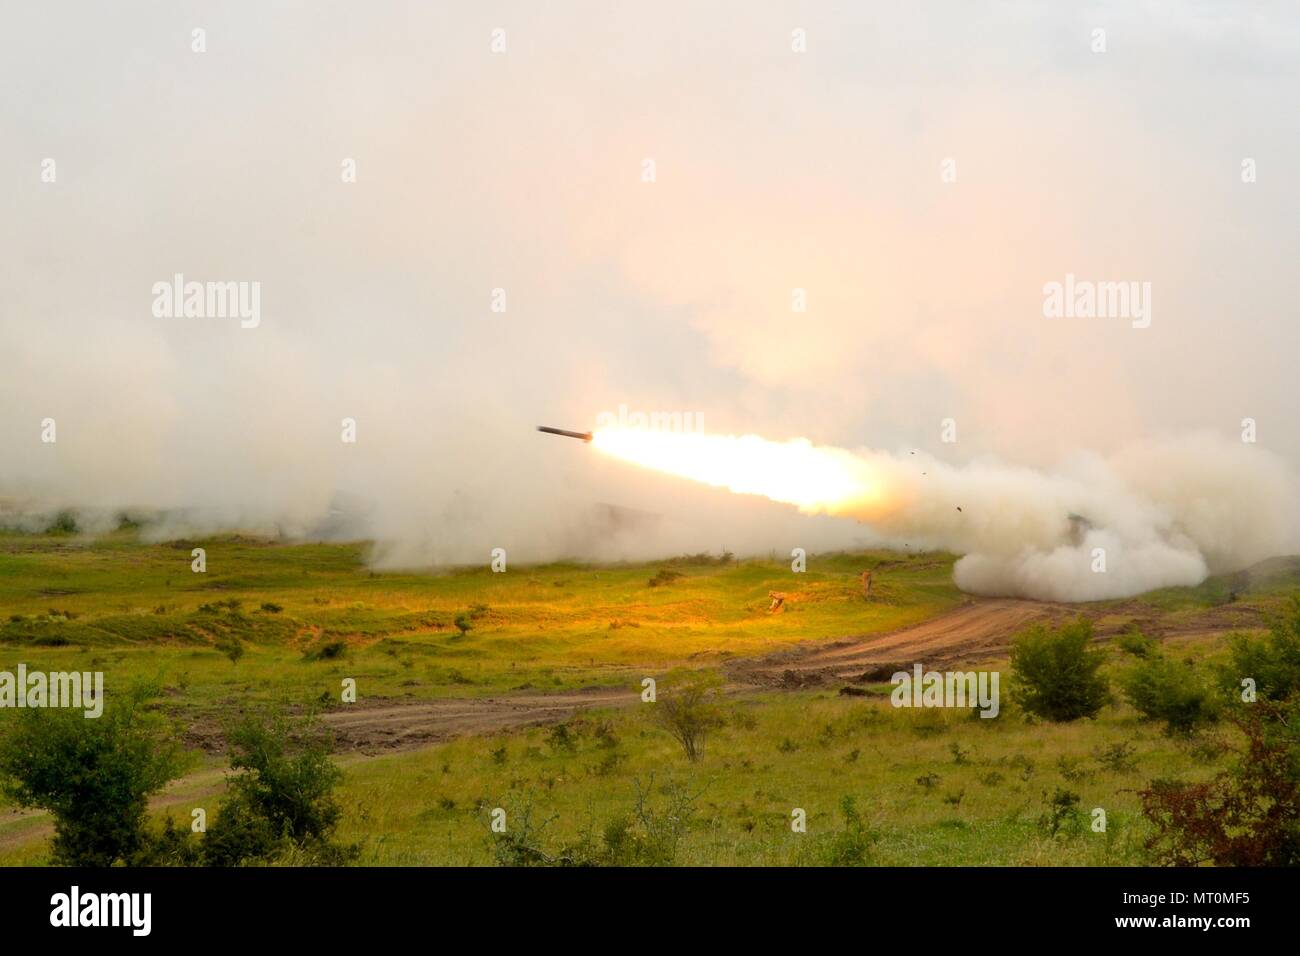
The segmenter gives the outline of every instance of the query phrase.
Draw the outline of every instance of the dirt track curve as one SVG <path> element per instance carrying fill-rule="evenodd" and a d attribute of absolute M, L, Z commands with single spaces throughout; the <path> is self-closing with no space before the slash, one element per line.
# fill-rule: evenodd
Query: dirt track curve
<path fill-rule="evenodd" d="M 379 699 L 366 703 L 360 702 L 325 714 L 322 719 L 334 733 L 338 750 L 361 750 L 409 749 L 467 734 L 489 734 L 522 727 L 556 723 L 586 708 L 619 706 L 639 700 L 639 694 L 628 688 L 597 688 L 589 690 L 550 694 L 518 694 L 480 698 L 451 698 L 403 701 Z"/>
<path fill-rule="evenodd" d="M 724 669 L 732 682 L 778 687 L 794 687 L 837 680 L 854 680 L 888 670 L 884 677 L 917 662 L 936 669 L 955 662 L 972 663 L 1006 654 L 1012 636 L 1030 623 L 1057 621 L 1079 613 L 1068 605 L 1013 599 L 982 599 L 970 601 L 949 612 L 908 627 L 878 635 L 867 635 L 801 646 L 761 658 L 733 661 Z"/>
<path fill-rule="evenodd" d="M 1014 634 L 1033 622 L 1053 623 L 1081 614 L 1098 619 L 1103 612 L 1079 606 L 1026 600 L 972 598 L 950 612 L 892 632 L 808 643 L 764 657 L 733 660 L 723 668 L 731 690 L 778 688 L 794 689 L 836 682 L 886 680 L 892 672 L 919 662 L 938 670 L 955 663 L 975 663 L 1005 655 Z M 639 690 L 629 686 L 550 694 L 522 693 L 492 697 L 402 701 L 389 699 L 358 703 L 329 713 L 323 718 L 335 733 L 338 749 L 367 753 L 419 747 L 464 735 L 483 734 L 559 722 L 583 710 L 630 705 L 639 701 Z M 1169 637 L 1216 633 L 1261 625 L 1257 610 L 1225 605 L 1173 622 L 1152 613 L 1148 607 L 1107 607 L 1105 621 L 1097 621 L 1098 637 L 1111 637 L 1132 622 L 1152 636 Z"/>

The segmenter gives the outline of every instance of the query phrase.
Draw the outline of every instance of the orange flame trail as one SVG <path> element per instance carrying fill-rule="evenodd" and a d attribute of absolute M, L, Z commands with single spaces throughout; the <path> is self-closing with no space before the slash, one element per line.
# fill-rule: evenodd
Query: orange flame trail
<path fill-rule="evenodd" d="M 883 487 L 867 462 L 845 450 L 814 445 L 805 439 L 776 442 L 754 435 L 736 436 L 612 427 L 595 430 L 591 444 L 600 452 L 630 463 L 742 494 L 753 494 L 797 506 L 802 512 L 835 514 L 866 509 L 879 504 Z"/>

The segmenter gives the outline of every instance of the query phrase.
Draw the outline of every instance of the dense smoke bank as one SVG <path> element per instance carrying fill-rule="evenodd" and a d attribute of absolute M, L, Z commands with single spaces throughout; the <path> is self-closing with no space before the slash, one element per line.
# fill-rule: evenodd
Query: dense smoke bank
<path fill-rule="evenodd" d="M 1210 574 L 1238 571 L 1262 559 L 1297 550 L 1297 485 L 1279 458 L 1257 447 L 1202 435 L 1131 446 L 1109 458 L 1079 454 L 1064 468 L 1050 473 L 983 461 L 956 467 L 921 456 L 865 456 L 888 490 L 881 504 L 858 505 L 847 510 L 884 534 L 962 553 L 955 567 L 955 582 L 966 592 L 1075 602 L 1125 597 L 1160 587 L 1198 584 Z"/>

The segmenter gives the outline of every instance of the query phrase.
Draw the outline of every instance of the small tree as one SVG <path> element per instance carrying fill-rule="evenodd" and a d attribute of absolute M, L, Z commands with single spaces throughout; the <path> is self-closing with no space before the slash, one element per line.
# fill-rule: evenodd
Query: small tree
<path fill-rule="evenodd" d="M 342 772 L 330 759 L 330 740 L 310 716 L 296 727 L 282 708 L 248 715 L 228 730 L 232 768 L 241 771 L 232 782 L 230 795 L 223 803 L 205 839 L 205 852 L 209 862 L 216 865 L 236 865 L 250 859 L 270 857 L 284 851 L 307 849 L 323 862 L 340 863 L 353 856 L 353 849 L 336 846 L 330 842 L 341 812 L 332 791 L 342 778 Z"/>
<path fill-rule="evenodd" d="M 1055 722 L 1067 722 L 1096 715 L 1109 699 L 1108 681 L 1098 672 L 1106 657 L 1101 651 L 1088 649 L 1093 635 L 1091 623 L 1081 617 L 1054 630 L 1036 624 L 1016 640 L 1011 651 L 1012 687 L 1018 701 L 1027 712 Z"/>
<path fill-rule="evenodd" d="M 1242 690 L 1241 680 L 1248 678 L 1254 680 L 1258 697 L 1280 702 L 1300 693 L 1300 596 L 1292 596 L 1289 610 L 1271 623 L 1268 635 L 1259 639 L 1235 634 L 1229 641 L 1229 662 L 1221 669 L 1221 682 L 1234 696 Z"/>
<path fill-rule="evenodd" d="M 104 866 L 133 863 L 149 843 L 146 827 L 148 799 L 183 769 L 182 754 L 170 723 L 146 706 L 153 689 L 137 688 L 107 703 L 100 718 L 86 718 L 81 710 L 55 709 L 24 709 L 17 715 L 16 724 L 0 743 L 0 766 L 5 792 L 21 806 L 45 808 L 54 818 L 53 862 L 63 866 Z"/>
<path fill-rule="evenodd" d="M 680 669 L 671 673 L 660 682 L 654 712 L 656 720 L 681 744 L 688 759 L 695 762 L 702 755 L 709 732 L 722 726 L 724 721 L 721 703 L 721 680 L 715 673 L 699 670 Z"/>
<path fill-rule="evenodd" d="M 1147 718 L 1165 721 L 1169 734 L 1189 734 L 1201 726 L 1218 720 L 1218 703 L 1210 687 L 1190 665 L 1179 663 L 1158 655 L 1147 658 L 1128 671 L 1121 679 L 1123 690 L 1134 707 Z"/>

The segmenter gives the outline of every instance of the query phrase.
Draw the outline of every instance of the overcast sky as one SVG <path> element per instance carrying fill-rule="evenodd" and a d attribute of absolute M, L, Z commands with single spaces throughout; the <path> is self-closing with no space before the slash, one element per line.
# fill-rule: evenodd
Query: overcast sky
<path fill-rule="evenodd" d="M 1300 6 L 1280 3 L 959 3 L 3 3 L 0 67 L 0 493 L 110 507 L 126 504 L 201 507 L 236 523 L 286 520 L 308 528 L 340 489 L 372 503 L 376 535 L 419 538 L 418 556 L 476 553 L 501 538 L 536 554 L 572 546 L 564 515 L 597 500 L 680 517 L 683 531 L 662 546 L 776 546 L 792 526 L 828 542 L 860 531 L 636 472 L 530 430 L 539 423 L 589 429 L 601 410 L 697 411 L 710 429 L 890 450 L 921 448 L 956 464 L 981 456 L 1046 468 L 1071 455 L 1205 429 L 1236 441 L 1243 417 L 1256 419 L 1259 445 L 1295 464 L 1300 232 Z M 154 316 L 152 287 L 179 272 L 189 280 L 260 282 L 260 322 Z M 1080 280 L 1151 283 L 1150 327 L 1114 317 L 1046 318 L 1042 287 L 1071 273 Z M 357 420 L 357 444 L 340 442 L 342 418 Z M 955 419 L 958 441 L 940 442 L 942 419 Z M 57 421 L 57 443 L 41 442 L 44 418 Z M 807 312 L 792 311 L 793 289 L 806 290 Z M 490 309 L 496 288 L 505 289 L 506 312 Z"/>

